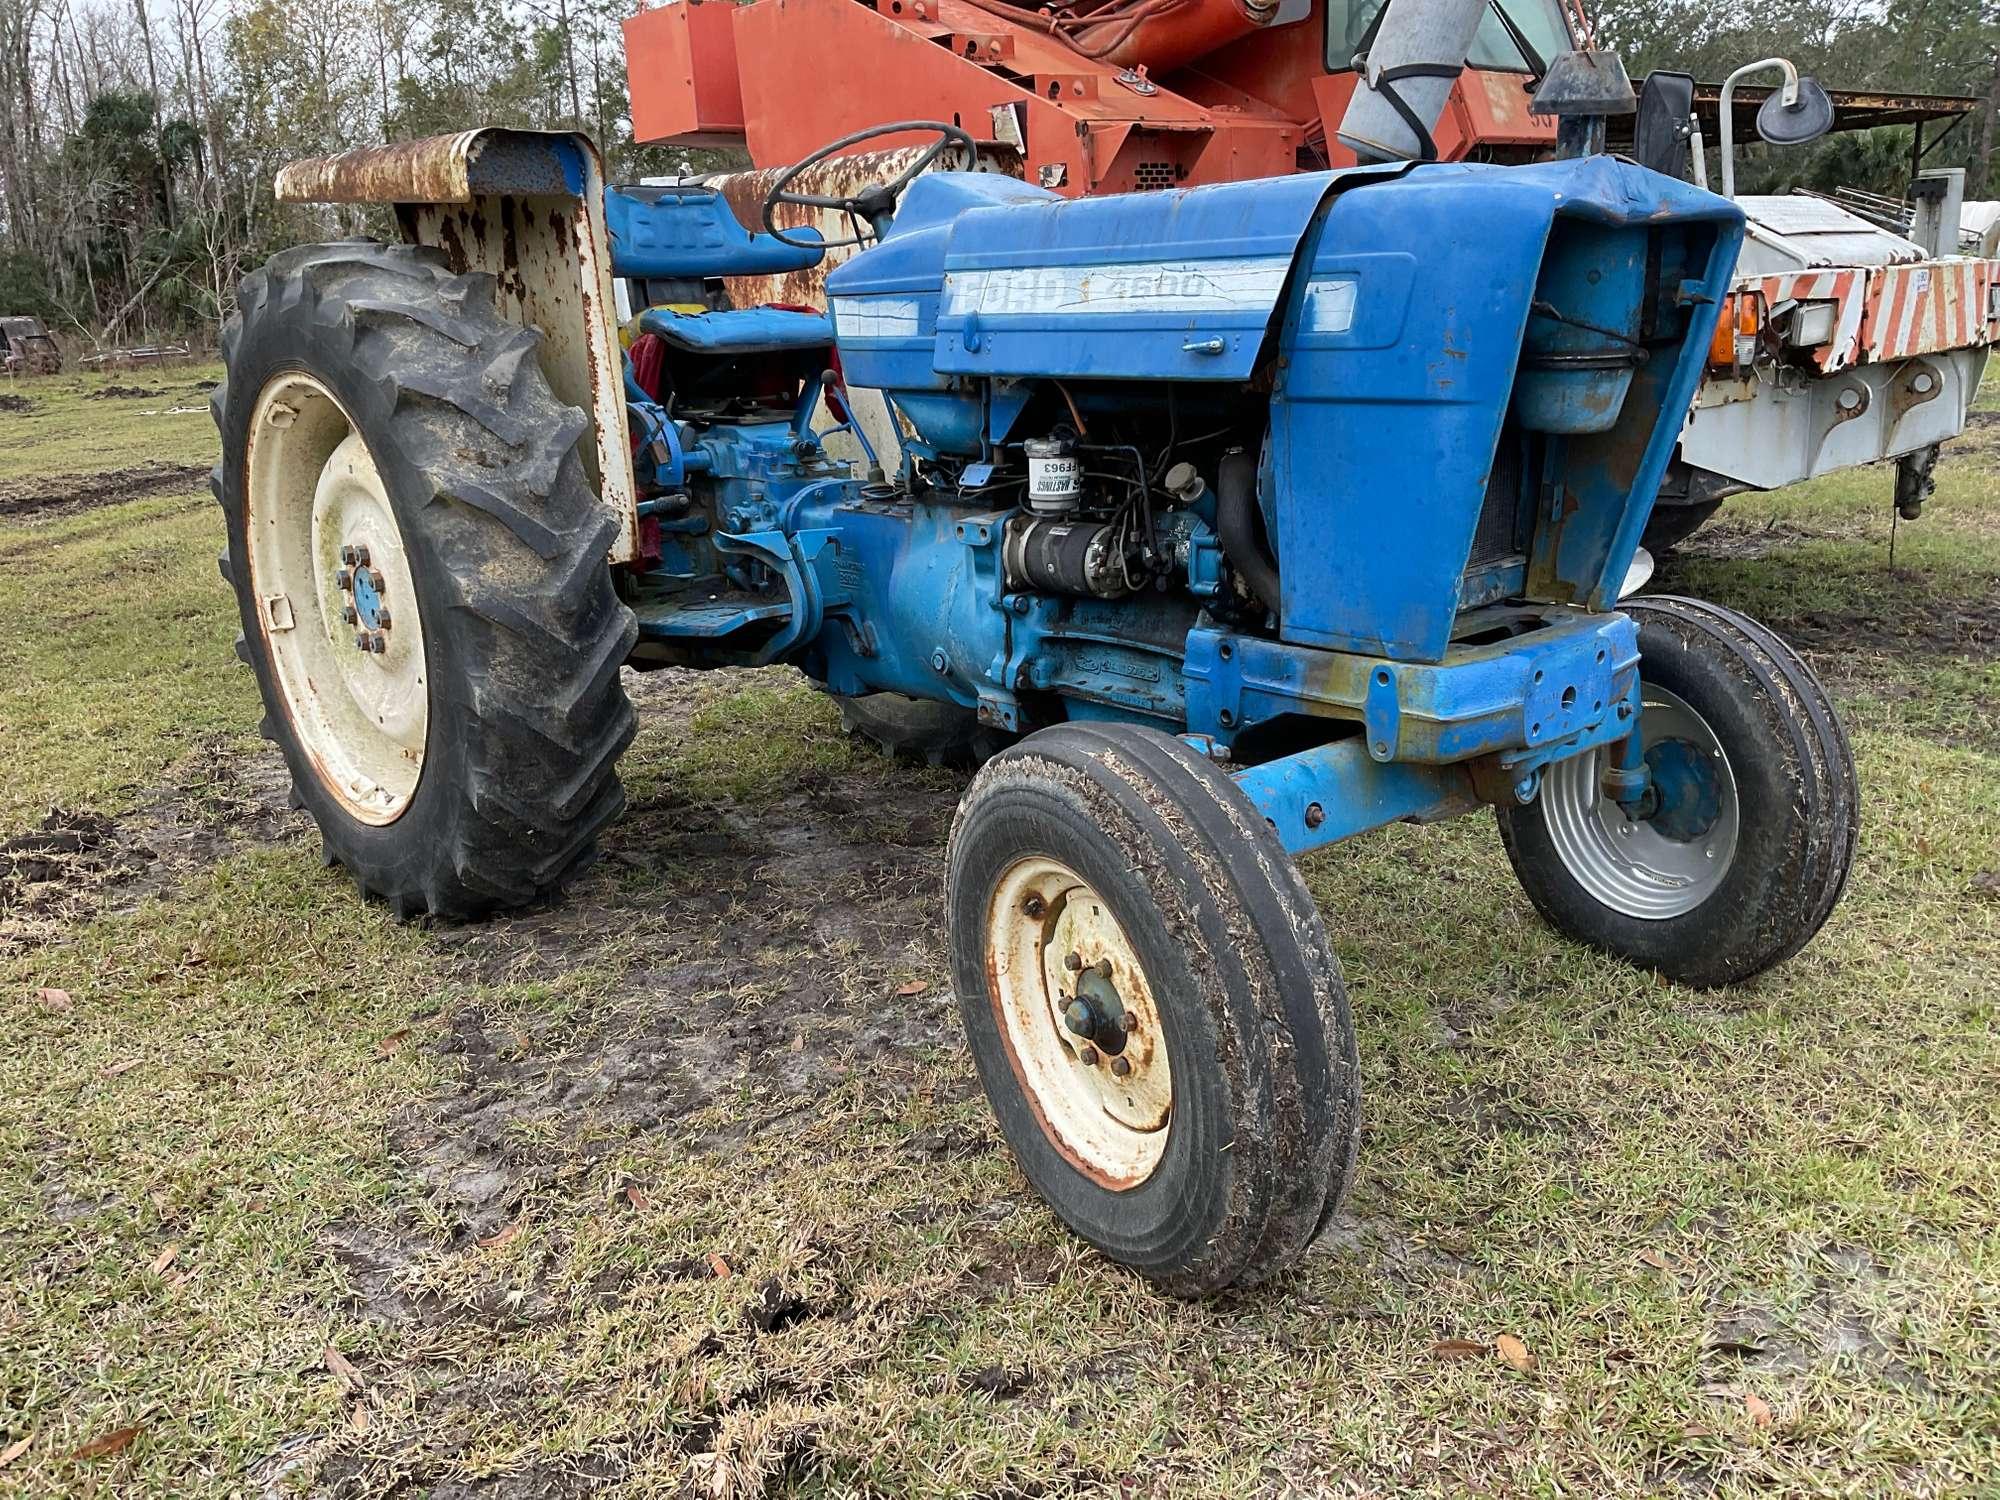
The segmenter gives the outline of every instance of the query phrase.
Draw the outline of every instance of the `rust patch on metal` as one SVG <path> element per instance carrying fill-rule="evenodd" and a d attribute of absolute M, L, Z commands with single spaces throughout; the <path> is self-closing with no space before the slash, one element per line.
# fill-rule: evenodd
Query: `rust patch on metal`
<path fill-rule="evenodd" d="M 463 203 L 480 194 L 577 197 L 578 189 L 565 174 L 561 156 L 562 143 L 580 139 L 567 133 L 480 129 L 392 144 L 369 146 L 330 156 L 305 159 L 288 165 L 276 176 L 275 195 L 280 202 L 395 203 Z"/>
<path fill-rule="evenodd" d="M 469 196 L 467 159 L 477 131 L 408 142 L 365 147 L 328 157 L 303 159 L 280 170 L 274 192 L 280 202 L 431 202 L 462 201 Z"/>
<path fill-rule="evenodd" d="M 993 1012 L 996 1031 L 1007 1056 L 1020 1098 L 1025 1102 L 1047 1140 L 1054 1145 L 1067 1164 L 1100 1187 L 1113 1192 L 1122 1191 L 1131 1186 L 1085 1160 L 1071 1149 L 1049 1119 L 1034 1088 L 1030 1084 L 1009 1032 L 1001 992 L 996 954 L 989 945 L 985 963 L 989 1003 Z"/>
<path fill-rule="evenodd" d="M 1930 402 L 1942 394 L 1945 387 L 1942 373 L 1925 360 L 1914 360 L 1899 373 L 1890 389 L 1891 426 L 1914 407 Z"/>
<path fill-rule="evenodd" d="M 441 218 L 439 226 L 439 243 L 446 256 L 448 267 L 456 274 L 464 274 L 469 267 L 465 245 L 454 216 Z"/>
<path fill-rule="evenodd" d="M 869 186 L 894 180 L 924 153 L 924 145 L 857 153 L 830 159 L 795 178 L 789 190 L 813 196 L 853 197 Z M 856 253 L 858 247 L 829 247 L 819 264 L 800 270 L 761 276 L 725 278 L 724 285 L 733 306 L 742 307 L 771 303 L 825 309 L 825 278 L 834 268 Z M 785 168 L 772 168 L 719 175 L 709 180 L 747 232 L 764 233 L 763 203 Z M 774 208 L 774 221 L 781 230 L 813 228 L 829 239 L 848 238 L 865 225 L 841 212 L 781 203 Z M 1019 179 L 1022 171 L 1018 152 L 981 147 L 981 168 Z"/>

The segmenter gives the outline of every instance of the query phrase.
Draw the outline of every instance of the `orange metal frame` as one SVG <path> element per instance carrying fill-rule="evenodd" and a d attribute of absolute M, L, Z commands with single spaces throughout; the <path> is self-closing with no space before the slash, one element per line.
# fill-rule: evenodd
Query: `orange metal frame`
<path fill-rule="evenodd" d="M 1226 181 L 1353 163 L 1334 133 L 1357 81 L 1353 71 L 1327 71 L 1321 10 L 1283 26 L 1264 25 L 1245 0 L 1113 0 L 1114 21 L 1071 23 L 1076 46 L 1052 34 L 1046 13 L 979 0 L 676 0 L 624 21 L 635 133 L 642 142 L 692 145 L 743 144 L 758 167 L 790 163 L 840 135 L 895 118 L 953 120 L 976 137 L 1020 145 L 1029 179 L 1075 196 Z M 1554 121 L 1529 117 L 1525 74 L 1467 70 L 1434 134 L 1444 157 L 1534 155 L 1553 144 Z"/>

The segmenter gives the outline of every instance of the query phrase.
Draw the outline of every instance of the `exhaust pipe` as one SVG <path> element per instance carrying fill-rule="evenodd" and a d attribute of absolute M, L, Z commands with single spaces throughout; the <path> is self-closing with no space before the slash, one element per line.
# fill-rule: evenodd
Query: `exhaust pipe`
<path fill-rule="evenodd" d="M 1356 62 L 1359 81 L 1336 134 L 1363 161 L 1436 160 L 1438 155 L 1431 133 L 1461 72 L 1489 0 L 1390 0 Z"/>

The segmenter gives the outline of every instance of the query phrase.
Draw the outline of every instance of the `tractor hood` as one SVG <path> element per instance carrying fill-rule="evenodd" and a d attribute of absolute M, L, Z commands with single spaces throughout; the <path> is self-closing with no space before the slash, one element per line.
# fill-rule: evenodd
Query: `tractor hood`
<path fill-rule="evenodd" d="M 1073 200 L 993 174 L 931 174 L 913 183 L 884 242 L 836 269 L 826 282 L 843 354 L 855 382 L 904 389 L 938 386 L 952 376 L 1241 380 L 1248 377 L 1284 293 L 1299 247 L 1335 182 L 1397 176 L 1401 166 L 1361 168 L 1169 191 Z"/>

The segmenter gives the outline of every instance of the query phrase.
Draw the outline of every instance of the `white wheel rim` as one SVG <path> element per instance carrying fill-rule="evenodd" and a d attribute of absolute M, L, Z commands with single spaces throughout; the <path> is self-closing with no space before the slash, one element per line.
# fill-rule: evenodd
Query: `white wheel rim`
<path fill-rule="evenodd" d="M 1168 1045 L 1147 976 L 1126 933 L 1102 898 L 1068 866 L 1050 857 L 1033 856 L 1016 861 L 997 882 L 987 908 L 987 945 L 996 1018 L 1016 1077 L 1050 1142 L 1079 1170 L 1103 1186 L 1122 1192 L 1149 1180 L 1165 1154 L 1174 1094 Z M 1079 1035 L 1066 1020 L 1066 1010 L 1080 994 L 1099 1023 L 1094 1033 Z"/>
<path fill-rule="evenodd" d="M 408 808 L 421 774 L 430 717 L 423 629 L 405 548 L 383 480 L 365 443 L 338 401 L 322 383 L 302 372 L 287 372 L 267 383 L 252 413 L 246 467 L 246 522 L 250 585 L 275 684 L 294 733 L 320 780 L 358 821 L 390 824 Z"/>
<path fill-rule="evenodd" d="M 1660 921 L 1688 913 L 1712 897 L 1727 875 L 1738 847 L 1739 801 L 1734 775 L 1717 734 L 1689 704 L 1664 688 L 1643 683 L 1641 740 L 1650 761 L 1663 753 L 1694 760 L 1707 771 L 1715 801 L 1714 816 L 1699 818 L 1697 836 L 1676 838 L 1673 821 L 1635 819 L 1602 791 L 1600 750 L 1552 765 L 1545 774 L 1538 798 L 1552 843 L 1566 869 L 1592 897 L 1625 916 Z"/>

